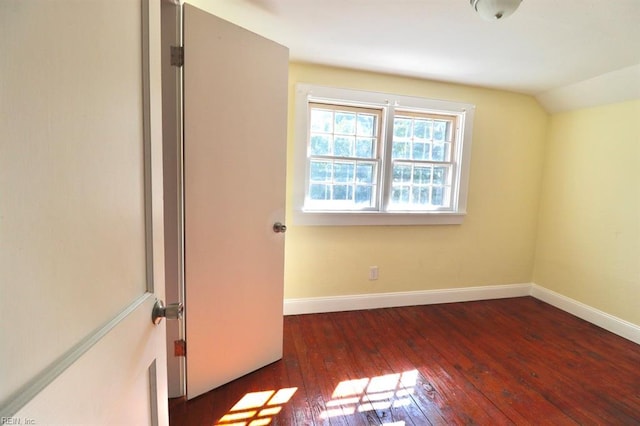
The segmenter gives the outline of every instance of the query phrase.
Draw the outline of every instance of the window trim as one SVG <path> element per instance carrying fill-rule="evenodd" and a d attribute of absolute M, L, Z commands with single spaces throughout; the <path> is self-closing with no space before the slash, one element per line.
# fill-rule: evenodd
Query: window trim
<path fill-rule="evenodd" d="M 436 225 L 461 224 L 466 213 L 473 122 L 475 109 L 473 104 L 383 93 L 364 91 L 298 83 L 296 87 L 295 101 L 294 154 L 294 178 L 292 198 L 293 206 L 293 225 Z M 309 102 L 331 103 L 366 108 L 383 108 L 389 116 L 388 122 L 393 122 L 394 108 L 401 112 L 412 112 L 450 115 L 455 114 L 459 122 L 457 131 L 459 136 L 456 140 L 457 148 L 451 153 L 456 183 L 452 189 L 451 209 L 426 211 L 404 211 L 400 210 L 386 211 L 303 211 L 307 181 L 308 107 Z M 385 136 L 381 141 L 380 149 L 387 154 L 391 141 L 390 137 L 392 130 L 385 123 L 381 123 Z M 389 197 L 390 173 L 386 172 L 379 183 L 382 197 Z M 391 162 L 391 156 L 383 154 L 381 164 L 388 172 Z M 386 205 L 381 198 L 381 208 Z"/>

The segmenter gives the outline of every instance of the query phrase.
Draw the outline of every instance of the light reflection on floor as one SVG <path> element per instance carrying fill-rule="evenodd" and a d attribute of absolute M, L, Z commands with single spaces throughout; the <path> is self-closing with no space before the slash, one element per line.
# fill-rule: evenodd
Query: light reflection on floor
<path fill-rule="evenodd" d="M 297 390 L 296 386 L 291 388 L 284 388 L 277 391 L 273 390 L 247 393 L 215 424 L 221 426 L 262 426 L 270 424 L 273 418 L 281 411 L 283 407 L 292 397 Z"/>
<path fill-rule="evenodd" d="M 363 412 L 395 408 L 411 404 L 411 399 L 419 374 L 417 370 L 412 370 L 401 373 L 342 381 L 336 387 L 332 395 L 332 399 L 325 404 L 326 408 L 320 415 L 323 420 L 336 416 L 347 416 L 352 415 L 356 412 Z M 385 423 L 385 425 L 402 426 L 406 423 L 402 421 L 391 423 Z"/>
<path fill-rule="evenodd" d="M 320 413 L 320 419 L 325 420 L 337 416 L 350 416 L 358 412 L 364 412 L 396 408 L 411 404 L 411 399 L 419 374 L 417 370 L 411 370 L 402 373 L 341 381 L 336 387 L 329 401 L 325 403 L 326 409 Z M 298 388 L 292 387 L 281 389 L 247 393 L 215 424 L 219 426 L 260 426 L 269 425 L 275 416 L 280 413 L 286 403 L 290 401 Z M 405 421 L 397 421 L 392 423 L 382 423 L 386 426 L 405 426 Z"/>

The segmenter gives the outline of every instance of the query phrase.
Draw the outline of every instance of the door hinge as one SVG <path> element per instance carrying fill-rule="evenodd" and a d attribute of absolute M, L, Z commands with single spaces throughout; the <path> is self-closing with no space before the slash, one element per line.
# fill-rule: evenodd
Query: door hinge
<path fill-rule="evenodd" d="M 180 67 L 184 65 L 184 47 L 182 46 L 171 46 L 171 65 L 173 66 Z"/>
<path fill-rule="evenodd" d="M 186 356 L 186 341 L 183 339 L 178 340 L 174 341 L 174 356 L 178 357 L 182 356 L 182 357 Z"/>

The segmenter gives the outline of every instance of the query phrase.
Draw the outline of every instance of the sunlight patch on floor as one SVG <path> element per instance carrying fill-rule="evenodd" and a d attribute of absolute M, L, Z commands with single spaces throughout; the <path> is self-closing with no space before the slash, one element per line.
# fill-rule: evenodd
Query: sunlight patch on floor
<path fill-rule="evenodd" d="M 294 387 L 291 388 L 284 388 L 277 391 L 273 390 L 256 392 L 251 392 L 244 395 L 216 424 L 220 426 L 260 426 L 269 425 L 273 419 L 282 409 L 285 404 L 289 402 L 298 388 Z"/>
<path fill-rule="evenodd" d="M 366 412 L 401 407 L 411 403 L 411 399 L 419 374 L 417 370 L 412 370 L 401 373 L 342 381 L 336 387 L 332 395 L 332 399 L 325 404 L 326 408 L 319 417 L 326 419 L 337 416 L 347 416 L 352 415 L 356 412 Z M 391 423 L 385 423 L 385 425 L 402 426 L 406 423 L 402 421 Z"/>

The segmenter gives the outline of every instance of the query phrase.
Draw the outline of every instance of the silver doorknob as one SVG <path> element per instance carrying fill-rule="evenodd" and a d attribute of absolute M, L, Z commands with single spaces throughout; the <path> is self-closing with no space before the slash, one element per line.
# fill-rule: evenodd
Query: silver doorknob
<path fill-rule="evenodd" d="M 170 320 L 182 319 L 184 310 L 184 307 L 182 303 L 174 303 L 167 305 L 166 307 L 162 301 L 157 299 L 154 305 L 152 312 L 152 322 L 157 325 L 161 322 L 162 318 L 166 318 Z"/>
<path fill-rule="evenodd" d="M 273 226 L 273 231 L 276 233 L 285 233 L 287 229 L 286 225 L 285 225 L 280 222 L 276 222 Z"/>

